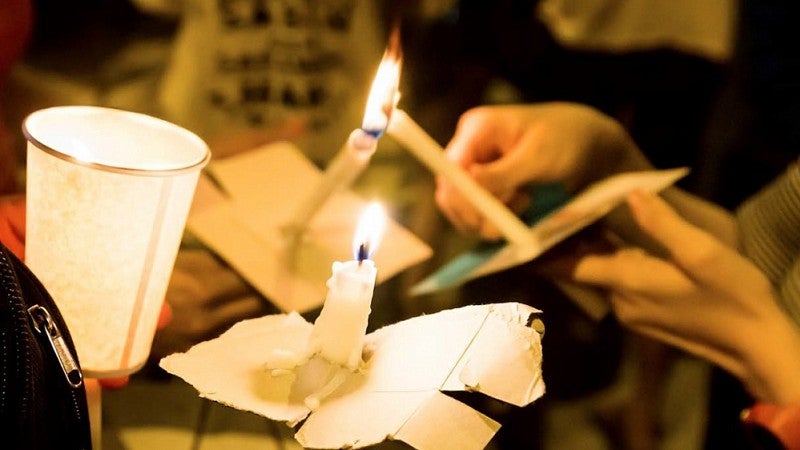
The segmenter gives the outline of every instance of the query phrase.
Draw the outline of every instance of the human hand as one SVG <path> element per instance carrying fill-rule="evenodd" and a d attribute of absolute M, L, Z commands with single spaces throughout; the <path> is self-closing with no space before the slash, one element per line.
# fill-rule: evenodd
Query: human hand
<path fill-rule="evenodd" d="M 156 332 L 151 352 L 151 357 L 160 358 L 175 352 L 185 351 L 196 343 L 215 337 L 234 324 L 244 319 L 257 317 L 274 312 L 273 308 L 240 278 L 238 274 L 208 250 L 201 248 L 181 249 L 178 254 L 166 296 L 166 301 L 171 307 L 172 319 L 167 326 Z"/>
<path fill-rule="evenodd" d="M 635 331 L 675 346 L 716 363 L 742 380 L 753 394 L 764 400 L 782 402 L 800 400 L 800 361 L 788 349 L 800 348 L 800 334 L 779 307 L 771 283 L 757 267 L 713 236 L 683 220 L 666 202 L 651 194 L 637 192 L 629 197 L 628 203 L 637 224 L 664 247 L 667 255 L 661 259 L 636 248 L 625 248 L 606 254 L 592 254 L 579 257 L 571 269 L 574 280 L 609 288 L 613 308 L 620 321 Z"/>
<path fill-rule="evenodd" d="M 527 203 L 527 186 L 532 183 L 559 182 L 571 191 L 614 172 L 650 168 L 649 164 L 619 123 L 590 107 L 569 103 L 546 103 L 533 105 L 487 106 L 475 108 L 462 115 L 455 134 L 447 147 L 448 156 L 470 173 L 476 181 L 503 202 L 516 211 L 523 210 Z M 481 217 L 480 213 L 445 179 L 440 177 L 437 181 L 436 201 L 442 211 L 459 230 L 466 232 L 474 232 L 487 239 L 496 239 L 500 237 L 499 231 Z"/>

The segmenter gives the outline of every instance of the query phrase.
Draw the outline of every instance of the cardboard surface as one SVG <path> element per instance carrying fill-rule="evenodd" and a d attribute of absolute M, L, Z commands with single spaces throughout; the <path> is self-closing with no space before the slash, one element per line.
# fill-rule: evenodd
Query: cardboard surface
<path fill-rule="evenodd" d="M 189 217 L 187 228 L 231 265 L 244 278 L 283 311 L 309 311 L 322 305 L 326 293 L 325 282 L 330 276 L 332 262 L 352 259 L 352 241 L 358 219 L 367 202 L 347 190 L 335 193 L 313 219 L 302 239 L 298 241 L 287 238 L 284 227 L 296 207 L 312 190 L 322 173 L 294 146 L 287 143 L 276 143 L 236 156 L 212 163 L 208 170 L 228 197 L 223 199 L 215 198 L 214 202 L 195 209 Z M 387 280 L 401 271 L 428 258 L 432 253 L 430 247 L 396 222 L 390 220 L 380 245 L 372 258 L 378 267 L 378 283 Z"/>
<path fill-rule="evenodd" d="M 389 439 L 401 440 L 419 449 L 483 449 L 501 425 L 440 391 L 465 390 L 476 391 L 519 406 L 527 405 L 543 395 L 541 336 L 527 324 L 538 310 L 518 302 L 464 307 L 410 319 L 381 329 L 367 336 L 363 356 L 364 363 L 356 373 L 334 367 L 317 356 L 304 354 L 313 325 L 294 313 L 268 316 L 241 322 L 216 339 L 198 344 L 185 353 L 171 355 L 161 360 L 161 366 L 194 386 L 202 396 L 230 406 L 294 425 L 303 421 L 295 436 L 302 446 L 316 448 L 360 448 Z M 274 370 L 276 357 L 293 353 L 302 363 L 291 370 Z M 323 392 L 333 379 L 338 379 L 333 390 L 320 397 L 319 404 L 309 403 L 308 398 Z"/>

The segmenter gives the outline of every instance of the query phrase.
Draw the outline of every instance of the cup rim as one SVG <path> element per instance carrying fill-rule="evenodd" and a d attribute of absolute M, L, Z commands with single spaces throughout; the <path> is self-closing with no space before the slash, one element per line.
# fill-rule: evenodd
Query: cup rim
<path fill-rule="evenodd" d="M 63 160 L 79 165 L 107 172 L 143 176 L 171 176 L 183 173 L 193 172 L 204 167 L 211 160 L 211 153 L 207 144 L 198 136 L 187 129 L 165 120 L 145 114 L 116 108 L 88 105 L 70 105 L 68 106 L 56 106 L 40 109 L 27 115 L 22 123 L 22 131 L 27 141 L 44 152 Z M 28 122 L 36 116 L 48 111 L 76 109 L 103 111 L 123 115 L 128 115 L 143 119 L 160 123 L 177 131 L 200 144 L 205 151 L 203 157 L 195 163 L 187 166 L 163 169 L 125 167 L 84 160 L 58 150 L 37 139 L 29 129 Z"/>

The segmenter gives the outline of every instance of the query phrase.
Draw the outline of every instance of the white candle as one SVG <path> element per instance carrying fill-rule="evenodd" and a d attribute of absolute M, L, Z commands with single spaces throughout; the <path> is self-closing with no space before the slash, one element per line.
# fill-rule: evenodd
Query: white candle
<path fill-rule="evenodd" d="M 385 214 L 379 204 L 372 204 L 361 217 L 353 243 L 355 259 L 344 262 L 333 262 L 332 275 L 327 281 L 328 293 L 321 312 L 315 323 L 311 338 L 311 344 L 315 352 L 334 364 L 353 370 L 357 369 L 360 363 L 364 337 L 366 332 L 377 271 L 375 264 L 369 259 L 370 250 L 374 250 L 385 225 Z"/>
<path fill-rule="evenodd" d="M 327 167 L 322 178 L 315 188 L 295 209 L 285 228 L 290 237 L 297 238 L 302 234 L 317 212 L 335 191 L 349 187 L 367 166 L 376 149 L 378 140 L 387 127 L 387 114 L 395 105 L 397 94 L 397 82 L 400 68 L 397 60 L 399 49 L 399 35 L 395 32 L 392 36 L 391 44 L 379 65 L 368 96 L 361 128 L 353 131 L 340 151 Z"/>
<path fill-rule="evenodd" d="M 531 245 L 535 243 L 527 225 L 493 195 L 481 186 L 462 168 L 447 158 L 442 147 L 401 109 L 395 108 L 392 113 L 386 133 L 393 137 L 434 173 L 445 177 L 480 213 L 498 229 L 509 242 L 516 244 Z"/>
<path fill-rule="evenodd" d="M 319 210 L 332 195 L 339 190 L 348 188 L 363 171 L 367 166 L 377 147 L 377 138 L 372 134 L 360 129 L 356 129 L 350 135 L 345 144 L 326 168 L 322 176 L 308 196 L 301 201 L 294 210 L 284 229 L 292 237 L 298 237 L 304 232 L 310 222 Z"/>

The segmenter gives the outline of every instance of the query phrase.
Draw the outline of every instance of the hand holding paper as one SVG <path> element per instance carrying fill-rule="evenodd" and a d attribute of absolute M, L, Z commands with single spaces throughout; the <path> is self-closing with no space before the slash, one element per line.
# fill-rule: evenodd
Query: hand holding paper
<path fill-rule="evenodd" d="M 412 289 L 413 294 L 429 293 L 528 262 L 569 236 L 604 216 L 623 201 L 627 194 L 638 189 L 657 193 L 685 175 L 686 169 L 655 172 L 619 123 L 591 108 L 577 104 L 552 103 L 543 105 L 490 107 L 475 108 L 462 116 L 457 132 L 448 146 L 448 155 L 473 177 L 469 180 L 459 180 L 445 171 L 439 171 L 436 199 L 440 207 L 458 229 L 474 231 L 490 241 L 504 236 L 510 244 L 463 255 Z M 516 220 L 524 226 L 523 222 L 506 211 L 505 220 L 499 220 L 496 214 L 461 185 L 473 183 L 475 190 L 484 189 L 510 206 L 529 200 L 531 185 L 557 182 L 572 191 L 605 177 L 609 177 L 592 185 L 570 202 L 527 229 L 526 239 L 514 239 L 509 227 L 500 227 Z M 561 288 L 593 318 L 600 318 L 609 310 L 605 301 L 586 292 L 575 295 L 575 286 L 565 285 Z"/>
<path fill-rule="evenodd" d="M 520 205 L 528 195 L 530 184 L 560 183 L 571 193 L 590 183 L 618 172 L 648 170 L 652 168 L 620 125 L 612 119 L 587 106 L 565 103 L 548 103 L 536 105 L 524 105 L 476 108 L 465 113 L 460 119 L 458 129 L 447 147 L 448 156 L 471 174 L 476 182 L 508 205 Z M 438 177 L 436 200 L 441 210 L 460 229 L 471 230 L 490 240 L 501 238 L 501 231 L 446 177 Z"/>
<path fill-rule="evenodd" d="M 670 170 L 633 172 L 619 174 L 593 184 L 571 200 L 549 213 L 532 225 L 530 232 L 538 246 L 524 246 L 511 244 L 495 246 L 465 253 L 418 284 L 412 290 L 412 294 L 420 295 L 459 285 L 470 280 L 514 267 L 529 262 L 568 237 L 603 217 L 618 205 L 622 204 L 629 193 L 638 190 L 657 192 L 671 185 L 686 174 L 688 170 L 679 168 Z M 581 305 L 592 317 L 599 318 L 608 310 L 607 305 L 601 306 L 593 303 Z"/>

